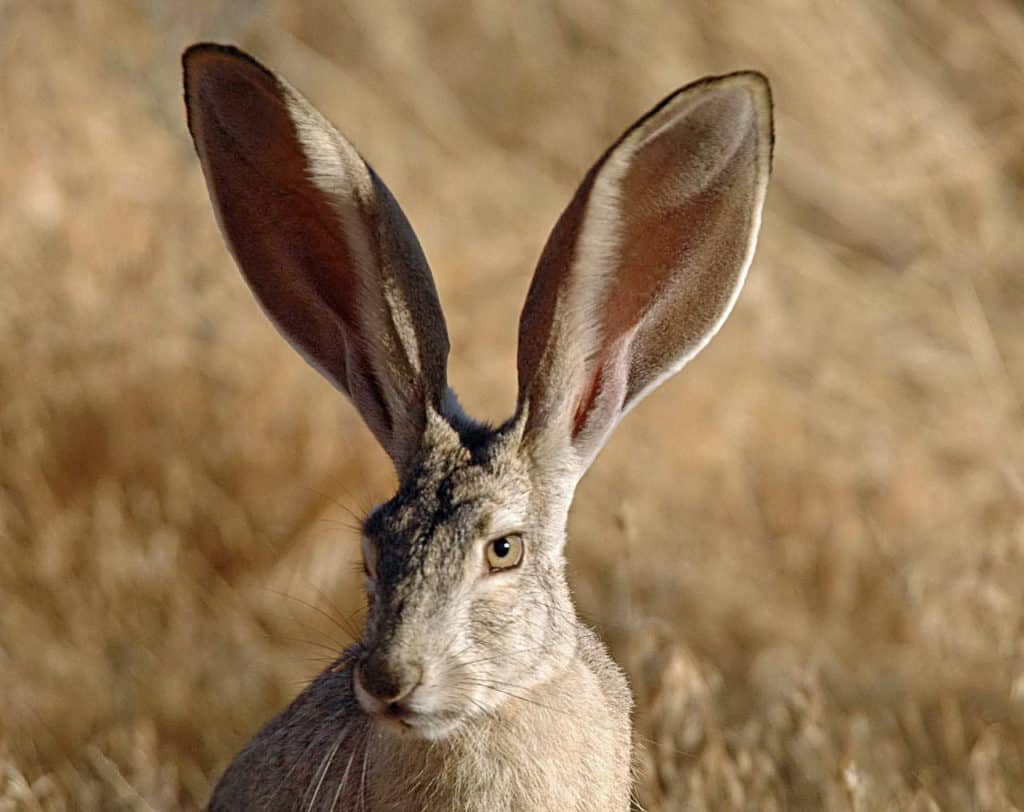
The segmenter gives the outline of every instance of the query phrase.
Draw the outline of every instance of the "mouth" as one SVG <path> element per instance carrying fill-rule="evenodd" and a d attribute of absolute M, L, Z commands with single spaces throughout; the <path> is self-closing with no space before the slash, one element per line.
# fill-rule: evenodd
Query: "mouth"
<path fill-rule="evenodd" d="M 462 720 L 446 714 L 418 712 L 407 708 L 389 707 L 380 711 L 367 714 L 380 729 L 401 737 L 436 741 L 446 738 L 462 725 Z"/>
<path fill-rule="evenodd" d="M 468 709 L 445 701 L 444 693 L 429 683 L 419 685 L 390 701 L 376 697 L 364 688 L 358 665 L 352 672 L 354 697 L 367 718 L 378 730 L 399 738 L 438 741 L 450 737 L 476 715 Z"/>

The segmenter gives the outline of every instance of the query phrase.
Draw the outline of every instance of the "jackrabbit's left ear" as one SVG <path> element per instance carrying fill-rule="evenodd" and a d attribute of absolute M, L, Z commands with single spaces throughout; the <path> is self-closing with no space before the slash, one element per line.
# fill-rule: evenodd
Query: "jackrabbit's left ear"
<path fill-rule="evenodd" d="M 520 320 L 518 361 L 520 417 L 525 419 L 524 440 L 537 466 L 551 466 L 574 481 L 585 471 L 621 417 L 655 387 L 694 357 L 714 335 L 731 311 L 752 259 L 769 177 L 773 139 L 770 88 L 762 74 L 745 72 L 700 81 L 675 92 L 629 129 L 591 169 L 552 232 L 535 273 Z"/>

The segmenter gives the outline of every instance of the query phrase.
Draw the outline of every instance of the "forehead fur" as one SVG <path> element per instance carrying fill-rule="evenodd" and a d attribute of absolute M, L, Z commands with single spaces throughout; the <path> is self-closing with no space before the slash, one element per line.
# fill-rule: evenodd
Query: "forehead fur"
<path fill-rule="evenodd" d="M 422 572 L 446 562 L 454 566 L 463 558 L 453 554 L 481 536 L 525 528 L 516 525 L 526 522 L 530 488 L 529 472 L 519 454 L 514 430 L 507 426 L 495 429 L 477 424 L 454 426 L 442 417 L 431 418 L 422 449 L 401 482 L 396 494 L 372 513 L 364 524 L 364 532 L 378 547 L 380 576 L 399 576 L 408 566 Z"/>

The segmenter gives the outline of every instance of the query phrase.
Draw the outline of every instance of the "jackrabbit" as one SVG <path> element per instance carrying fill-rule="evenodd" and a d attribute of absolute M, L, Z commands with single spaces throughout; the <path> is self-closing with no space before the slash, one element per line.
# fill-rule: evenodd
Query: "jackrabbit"
<path fill-rule="evenodd" d="M 236 48 L 199 43 L 183 54 L 187 119 L 223 235 L 250 288 L 279 331 L 328 380 L 349 396 L 397 468 L 399 491 L 365 519 L 362 542 L 368 612 L 362 636 L 243 748 L 223 775 L 210 800 L 210 809 L 625 810 L 631 802 L 631 698 L 626 679 L 593 632 L 578 621 L 565 580 L 565 522 L 575 486 L 626 411 L 703 349 L 731 311 L 751 262 L 769 178 L 773 136 L 769 85 L 761 74 L 745 72 L 701 80 L 672 94 L 625 132 L 589 170 L 543 249 L 519 322 L 518 405 L 511 419 L 494 429 L 465 415 L 446 383 L 447 331 L 431 273 L 412 229 L 389 190 L 356 150 L 288 83 Z"/>

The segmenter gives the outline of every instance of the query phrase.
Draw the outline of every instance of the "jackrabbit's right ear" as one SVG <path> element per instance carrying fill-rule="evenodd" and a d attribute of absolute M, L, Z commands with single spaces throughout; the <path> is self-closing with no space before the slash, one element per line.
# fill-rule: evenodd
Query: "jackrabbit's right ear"
<path fill-rule="evenodd" d="M 430 271 L 413 231 L 388 189 L 356 151 L 296 90 L 243 52 L 224 46 L 201 44 L 189 48 L 182 57 L 188 121 L 220 227 L 246 281 L 277 328 L 316 369 L 351 398 L 401 474 L 421 444 L 428 406 L 441 411 L 446 387 L 447 332 Z"/>
<path fill-rule="evenodd" d="M 752 258 L 769 176 L 773 136 L 770 91 L 765 77 L 748 71 L 699 81 L 674 93 L 629 129 L 591 169 L 555 227 L 542 254 L 520 320 L 518 364 L 520 417 L 525 419 L 524 441 L 536 464 L 554 468 L 555 474 L 576 483 L 623 415 L 656 386 L 695 356 L 721 326 L 734 304 Z"/>

